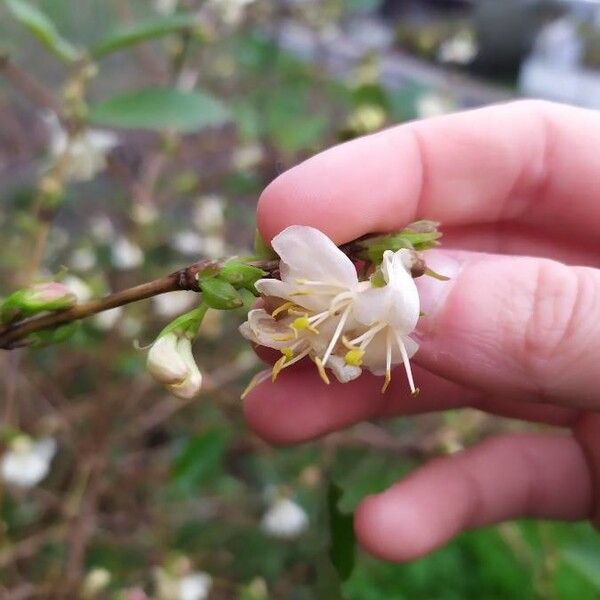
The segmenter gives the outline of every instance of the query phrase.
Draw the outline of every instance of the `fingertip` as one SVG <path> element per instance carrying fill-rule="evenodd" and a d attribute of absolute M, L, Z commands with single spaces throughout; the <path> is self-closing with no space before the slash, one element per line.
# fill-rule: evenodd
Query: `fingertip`
<path fill-rule="evenodd" d="M 435 548 L 435 541 L 432 530 L 427 526 L 427 520 L 420 512 L 420 507 L 408 499 L 395 498 L 392 502 L 385 492 L 365 498 L 356 510 L 354 521 L 355 533 L 361 545 L 366 551 L 380 559 L 396 562 L 405 562 L 417 559 L 425 555 Z"/>

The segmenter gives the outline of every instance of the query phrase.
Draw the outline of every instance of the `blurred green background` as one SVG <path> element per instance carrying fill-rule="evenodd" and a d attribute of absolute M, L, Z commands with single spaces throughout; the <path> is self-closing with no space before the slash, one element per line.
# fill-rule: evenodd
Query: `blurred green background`
<path fill-rule="evenodd" d="M 516 2 L 384 2 L 376 0 L 180 0 L 45 0 L 26 3 L 0 1 L 0 52 L 5 62 L 0 77 L 1 294 L 15 290 L 31 267 L 40 234 L 39 183 L 53 158 L 46 92 L 75 115 L 115 133 L 119 140 L 95 176 L 68 183 L 64 199 L 51 207 L 40 265 L 46 276 L 60 275 L 82 298 L 124 288 L 174 270 L 200 258 L 241 254 L 251 249 L 256 201 L 263 187 L 279 173 L 327 146 L 403 121 L 508 99 L 523 93 L 593 105 L 594 93 L 564 98 L 553 83 L 564 72 L 596 82 L 600 42 L 593 25 L 594 3 Z M 8 455 L 18 434 L 55 440 L 57 449 L 42 480 L 26 486 L 5 475 L 0 492 L 0 594 L 1 598 L 244 599 L 450 600 L 455 599 L 600 599 L 600 540 L 587 524 L 509 523 L 464 534 L 431 556 L 405 565 L 386 564 L 357 551 L 355 564 L 348 516 L 364 495 L 383 489 L 431 456 L 457 451 L 494 432 L 524 430 L 526 425 L 468 410 L 363 425 L 296 448 L 272 449 L 253 435 L 244 422 L 238 395 L 260 365 L 236 331 L 244 314 L 211 314 L 194 351 L 207 382 L 199 400 L 183 401 L 170 397 L 146 376 L 145 355 L 133 343 L 149 344 L 163 325 L 198 301 L 193 293 L 179 292 L 159 300 L 146 301 L 84 322 L 65 345 L 0 355 L 3 456 Z M 293 501 L 291 529 L 282 535 L 264 519 L 284 499 Z M 68 59 L 82 48 L 95 48 L 98 72 L 81 83 L 81 64 Z M 185 596 L 181 581 L 201 572 L 212 579 L 207 596 L 198 585 Z M 27 6 L 43 11 L 45 22 L 28 12 Z M 326 504 L 339 485 L 341 501 Z M 5 61 L 19 69 L 8 74 Z"/>

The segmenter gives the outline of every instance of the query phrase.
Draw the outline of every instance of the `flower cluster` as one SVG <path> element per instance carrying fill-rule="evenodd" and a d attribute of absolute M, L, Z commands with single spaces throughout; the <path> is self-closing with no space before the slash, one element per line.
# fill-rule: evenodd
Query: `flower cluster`
<path fill-rule="evenodd" d="M 239 328 L 242 335 L 254 343 L 281 351 L 281 356 L 272 368 L 271 376 L 274 381 L 282 370 L 307 357 L 314 362 L 324 383 L 329 383 L 328 369 L 341 382 L 348 382 L 360 376 L 364 367 L 376 375 L 385 375 L 382 392 L 386 390 L 391 378 L 391 370 L 396 364 L 403 363 L 412 393 L 416 393 L 409 360 L 418 349 L 418 344 L 408 336 L 415 329 L 420 313 L 419 295 L 411 273 L 415 254 L 408 249 L 386 250 L 380 267 L 366 280 L 360 280 L 354 262 L 321 232 L 308 226 L 290 226 L 274 238 L 271 245 L 280 257 L 280 279 L 259 279 L 254 286 L 264 299 L 265 307 L 250 310 L 247 321 Z M 250 389 L 262 379 L 258 378 L 251 383 Z"/>

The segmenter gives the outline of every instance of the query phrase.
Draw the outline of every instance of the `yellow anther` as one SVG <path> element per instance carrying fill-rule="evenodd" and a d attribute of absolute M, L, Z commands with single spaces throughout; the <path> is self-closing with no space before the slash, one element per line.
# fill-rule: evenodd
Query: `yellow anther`
<path fill-rule="evenodd" d="M 281 353 L 285 356 L 286 360 L 291 360 L 294 356 L 294 350 L 290 347 L 285 347 L 281 349 Z"/>
<path fill-rule="evenodd" d="M 385 393 L 391 381 L 391 371 L 388 370 L 385 375 L 385 379 L 384 384 L 381 389 L 381 394 Z"/>
<path fill-rule="evenodd" d="M 284 367 L 288 359 L 284 354 L 281 358 L 277 360 L 273 366 L 272 370 L 271 377 L 272 382 L 275 382 L 276 379 L 279 374 Z"/>
<path fill-rule="evenodd" d="M 346 364 L 354 366 L 361 366 L 363 357 L 364 357 L 365 351 L 358 348 L 353 348 L 346 353 L 344 359 Z"/>
<path fill-rule="evenodd" d="M 303 316 L 299 317 L 294 320 L 290 326 L 294 331 L 296 336 L 299 331 L 307 330 L 318 334 L 318 330 L 312 326 L 309 319 L 306 314 Z"/>
<path fill-rule="evenodd" d="M 276 317 L 279 314 L 283 312 L 287 311 L 294 306 L 294 302 L 287 301 L 275 309 L 271 314 L 272 317 Z"/>
<path fill-rule="evenodd" d="M 330 381 L 325 370 L 325 368 L 322 361 L 319 357 L 314 357 L 314 361 L 316 365 L 320 376 L 324 383 L 328 385 L 330 384 Z"/>

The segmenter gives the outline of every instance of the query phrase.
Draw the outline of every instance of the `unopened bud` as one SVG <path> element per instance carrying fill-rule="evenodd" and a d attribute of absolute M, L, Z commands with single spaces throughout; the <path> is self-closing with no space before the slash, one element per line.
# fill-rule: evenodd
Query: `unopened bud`
<path fill-rule="evenodd" d="M 217 277 L 200 280 L 199 285 L 203 294 L 203 300 L 209 307 L 221 310 L 228 310 L 238 308 L 243 306 L 243 299 L 231 283 Z"/>
<path fill-rule="evenodd" d="M 237 261 L 231 261 L 222 266 L 219 272 L 219 278 L 223 279 L 235 286 L 240 287 L 244 287 L 252 291 L 257 280 L 265 276 L 266 275 L 265 271 L 253 266 Z"/>
<path fill-rule="evenodd" d="M 48 282 L 33 285 L 29 288 L 18 290 L 5 299 L 0 308 L 1 319 L 3 323 L 8 323 L 19 317 L 26 317 L 31 316 L 40 312 L 64 310 L 70 308 L 76 304 L 77 298 L 69 288 L 63 284 L 58 282 Z"/>

